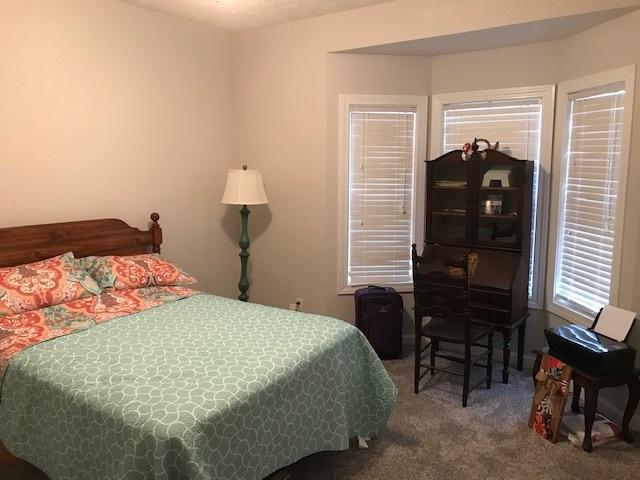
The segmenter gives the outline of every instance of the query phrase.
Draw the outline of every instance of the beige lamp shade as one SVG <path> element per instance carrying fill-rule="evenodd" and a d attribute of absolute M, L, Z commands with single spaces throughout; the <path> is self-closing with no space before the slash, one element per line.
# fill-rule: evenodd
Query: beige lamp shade
<path fill-rule="evenodd" d="M 268 199 L 264 187 L 262 177 L 258 170 L 238 170 L 230 169 L 228 172 L 226 187 L 222 198 L 221 203 L 235 205 L 245 205 L 268 204 Z"/>

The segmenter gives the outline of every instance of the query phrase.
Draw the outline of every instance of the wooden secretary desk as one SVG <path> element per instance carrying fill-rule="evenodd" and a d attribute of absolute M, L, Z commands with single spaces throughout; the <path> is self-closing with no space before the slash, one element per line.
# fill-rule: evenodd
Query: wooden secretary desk
<path fill-rule="evenodd" d="M 518 369 L 522 370 L 525 330 L 528 313 L 528 286 L 531 233 L 533 162 L 516 159 L 498 150 L 475 151 L 467 158 L 461 150 L 454 150 L 426 163 L 426 226 L 425 245 L 437 243 L 447 248 L 449 255 L 470 252 L 470 294 L 471 314 L 474 321 L 492 325 L 503 337 L 503 383 L 508 383 L 511 342 L 514 331 L 518 329 Z M 425 289 L 416 280 L 415 292 Z"/>

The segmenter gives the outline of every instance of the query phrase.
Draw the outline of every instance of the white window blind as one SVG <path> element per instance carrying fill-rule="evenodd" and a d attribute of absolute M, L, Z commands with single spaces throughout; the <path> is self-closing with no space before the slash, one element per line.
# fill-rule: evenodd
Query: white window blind
<path fill-rule="evenodd" d="M 347 285 L 352 286 L 374 283 L 391 284 L 408 283 L 412 281 L 410 247 L 413 234 L 413 196 L 417 108 L 404 106 L 353 106 L 349 107 L 349 175 L 348 246 Z"/>
<path fill-rule="evenodd" d="M 475 137 L 487 139 L 493 143 L 500 141 L 500 150 L 516 158 L 534 161 L 535 166 L 534 170 L 531 233 L 531 250 L 529 272 L 529 298 L 533 295 L 534 279 L 534 269 L 536 237 L 536 229 L 539 169 L 542 125 L 542 99 L 537 97 L 502 100 L 481 101 L 449 104 L 444 106 L 443 149 L 442 153 L 455 149 L 460 149 L 467 142 L 472 142 Z"/>
<path fill-rule="evenodd" d="M 556 274 L 554 286 L 554 302 L 591 317 L 610 300 L 618 190 L 618 172 L 622 146 L 624 103 L 624 81 L 606 86 L 581 91 L 568 96 L 567 140 L 565 146 L 559 223 L 558 228 L 558 248 L 556 258 Z"/>

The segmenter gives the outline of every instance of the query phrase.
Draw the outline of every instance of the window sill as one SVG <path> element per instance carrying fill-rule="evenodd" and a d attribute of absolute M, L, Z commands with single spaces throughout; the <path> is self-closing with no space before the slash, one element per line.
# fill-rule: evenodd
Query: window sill
<path fill-rule="evenodd" d="M 586 327 L 591 327 L 594 318 L 591 318 L 583 314 L 577 312 L 566 307 L 553 302 L 552 301 L 548 308 L 548 311 L 553 314 L 568 322 Z"/>
<path fill-rule="evenodd" d="M 413 289 L 413 284 L 387 284 L 378 286 L 382 286 L 387 287 L 392 287 L 399 293 L 413 293 L 414 287 Z M 359 286 L 350 286 L 344 287 L 337 291 L 338 295 L 353 295 L 359 288 L 363 288 L 368 285 L 361 285 Z"/>
<path fill-rule="evenodd" d="M 389 286 L 395 288 L 398 293 L 413 293 L 414 289 L 413 284 L 389 284 L 381 286 Z M 360 285 L 362 286 L 344 287 L 337 292 L 338 295 L 353 295 L 357 289 L 362 288 L 368 285 Z M 529 301 L 528 306 L 529 310 L 538 310 L 543 311 L 544 307 L 541 303 Z"/>
<path fill-rule="evenodd" d="M 544 307 L 541 301 L 535 301 L 531 299 L 529 299 L 528 302 L 528 308 L 531 310 L 544 310 Z"/>

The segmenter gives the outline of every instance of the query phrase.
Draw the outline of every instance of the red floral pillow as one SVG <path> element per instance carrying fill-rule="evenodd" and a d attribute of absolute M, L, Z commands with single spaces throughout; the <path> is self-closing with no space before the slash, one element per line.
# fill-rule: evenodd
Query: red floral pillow
<path fill-rule="evenodd" d="M 76 262 L 71 252 L 56 257 L 28 264 L 11 267 L 0 268 L 0 316 L 12 315 L 91 296 L 102 292 L 96 282 Z"/>
<path fill-rule="evenodd" d="M 87 257 L 78 260 L 102 289 L 111 289 L 119 290 L 134 289 L 152 286 L 186 285 L 195 283 L 196 279 L 189 275 L 173 264 L 161 258 L 156 254 L 140 254 L 142 255 L 122 256 Z"/>

